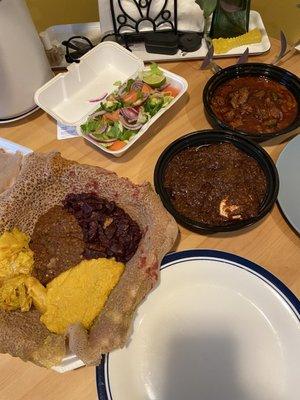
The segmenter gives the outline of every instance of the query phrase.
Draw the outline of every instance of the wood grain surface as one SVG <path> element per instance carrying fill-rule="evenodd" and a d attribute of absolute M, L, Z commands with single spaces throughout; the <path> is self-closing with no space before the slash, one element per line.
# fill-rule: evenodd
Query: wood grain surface
<path fill-rule="evenodd" d="M 31 116 L 18 122 L 0 126 L 0 136 L 38 151 L 47 152 L 54 150 L 60 151 L 64 157 L 84 163 L 100 166 L 109 169 L 138 183 L 147 180 L 153 183 L 153 172 L 155 164 L 160 154 L 167 145 L 184 134 L 210 127 L 203 113 L 202 92 L 205 84 L 211 76 L 211 72 L 199 70 L 200 61 L 187 61 L 183 62 L 161 63 L 163 67 L 186 78 L 189 85 L 187 94 L 161 118 L 154 125 L 141 140 L 137 143 L 121 158 L 110 157 L 95 149 L 81 138 L 60 141 L 56 140 L 56 122 L 41 110 Z M 284 282 L 299 298 L 300 294 L 300 242 L 299 237 L 286 222 L 276 204 L 271 213 L 260 223 L 253 228 L 229 234 L 218 234 L 207 236 L 198 235 L 180 227 L 180 233 L 175 249 L 206 248 L 222 250 L 240 255 L 257 263 L 269 270 Z M 95 380 L 95 370 L 92 366 L 63 374 L 59 374 L 13 358 L 7 355 L 0 355 L 0 400 L 88 400 L 97 399 Z M 281 66 L 296 74 L 300 75 L 300 54 L 295 54 L 284 61 Z M 267 54 L 251 57 L 250 61 L 270 62 L 279 48 L 279 42 L 272 39 L 272 50 Z M 275 162 L 286 143 L 264 146 Z M 235 63 L 236 59 L 217 60 L 222 67 Z"/>

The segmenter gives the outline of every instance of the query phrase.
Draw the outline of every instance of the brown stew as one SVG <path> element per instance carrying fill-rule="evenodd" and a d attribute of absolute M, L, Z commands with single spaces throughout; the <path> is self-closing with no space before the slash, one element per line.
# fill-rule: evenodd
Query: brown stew
<path fill-rule="evenodd" d="M 137 223 L 122 209 L 118 207 L 114 201 L 108 201 L 107 199 L 99 197 L 93 193 L 80 193 L 78 194 L 69 194 L 64 201 L 64 206 L 67 211 L 74 215 L 83 232 L 83 238 L 85 246 L 83 254 L 83 258 L 88 259 L 104 257 L 110 258 L 113 257 L 118 261 L 126 263 L 132 258 L 136 251 L 142 236 L 142 233 Z"/>
<path fill-rule="evenodd" d="M 45 285 L 63 272 L 76 265 L 82 260 L 82 255 L 84 248 L 83 234 L 81 229 L 74 216 L 70 214 L 60 206 L 54 206 L 39 218 L 36 224 L 31 238 L 30 247 L 34 254 L 34 268 L 33 275 L 44 285 Z"/>
<path fill-rule="evenodd" d="M 132 258 L 136 251 L 142 236 L 142 233 L 137 223 L 122 209 L 117 206 L 115 202 L 99 197 L 93 193 L 80 193 L 78 194 L 68 194 L 63 203 L 64 207 L 56 205 L 49 210 L 39 218 L 35 226 L 30 245 L 35 254 L 34 275 L 45 285 L 64 271 L 78 264 L 83 259 L 88 259 L 104 257 L 109 258 L 113 257 L 118 261 L 126 263 Z"/>
<path fill-rule="evenodd" d="M 265 197 L 267 184 L 265 174 L 256 160 L 240 150 L 230 143 L 219 143 L 206 146 L 187 148 L 176 154 L 170 161 L 166 168 L 164 176 L 164 186 L 168 193 L 173 207 L 183 216 L 206 225 L 214 226 L 229 225 L 237 221 L 245 220 L 257 216 Z"/>
<path fill-rule="evenodd" d="M 264 133 L 273 133 L 288 127 L 295 120 L 298 110 L 297 102 L 293 94 L 283 85 L 273 80 L 268 79 L 264 77 L 246 76 L 231 79 L 218 87 L 214 93 L 211 102 L 211 106 L 218 119 L 227 125 L 237 130 L 244 132 L 257 134 Z"/>

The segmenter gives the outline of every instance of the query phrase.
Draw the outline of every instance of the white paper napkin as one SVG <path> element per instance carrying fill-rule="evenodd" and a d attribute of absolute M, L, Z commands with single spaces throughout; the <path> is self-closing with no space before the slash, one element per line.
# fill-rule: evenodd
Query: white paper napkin
<path fill-rule="evenodd" d="M 67 355 L 62 361 L 60 365 L 51 368 L 51 369 L 57 372 L 62 373 L 66 372 L 83 367 L 85 364 L 79 359 L 74 355 Z"/>
<path fill-rule="evenodd" d="M 195 2 L 195 0 L 177 0 L 177 9 L 178 29 L 184 31 L 198 31 L 202 32 L 204 23 L 203 13 L 199 6 Z M 106 0 L 98 0 L 101 30 L 104 33 L 113 30 L 113 26 L 110 8 L 110 3 Z M 125 11 L 135 20 L 137 20 L 141 17 L 137 8 L 134 0 L 122 0 L 122 5 Z M 151 3 L 149 16 L 155 18 L 162 8 L 166 0 L 156 0 Z M 122 13 L 116 1 L 115 4 L 115 12 L 117 16 Z M 173 3 L 171 0 L 166 8 L 172 12 L 173 10 Z M 171 26 L 167 25 L 165 27 L 169 28 Z M 132 21 L 128 21 L 129 24 Z"/>
<path fill-rule="evenodd" d="M 65 125 L 58 122 L 57 123 L 57 139 L 59 140 L 75 138 L 79 136 L 80 136 L 77 131 L 76 127 L 72 126 Z"/>

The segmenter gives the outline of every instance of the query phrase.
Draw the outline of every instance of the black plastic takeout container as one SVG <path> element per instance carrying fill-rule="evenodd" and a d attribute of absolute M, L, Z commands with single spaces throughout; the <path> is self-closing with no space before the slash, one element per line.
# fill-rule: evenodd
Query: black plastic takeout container
<path fill-rule="evenodd" d="M 282 68 L 264 63 L 246 63 L 231 66 L 223 69 L 211 77 L 205 86 L 203 93 L 203 100 L 206 117 L 211 125 L 215 128 L 220 128 L 233 133 L 238 133 L 257 142 L 262 142 L 282 136 L 282 140 L 296 132 L 296 129 L 300 127 L 300 80 L 297 76 Z M 266 133 L 258 134 L 240 131 L 235 129 L 218 119 L 211 106 L 211 99 L 216 89 L 222 84 L 231 79 L 243 76 L 263 76 L 283 84 L 286 88 L 290 90 L 295 97 L 298 104 L 298 111 L 297 116 L 291 125 L 286 128 L 273 133 Z"/>
<path fill-rule="evenodd" d="M 167 210 L 173 215 L 177 222 L 189 230 L 204 234 L 233 231 L 247 227 L 252 225 L 263 218 L 272 208 L 277 198 L 279 187 L 279 181 L 277 169 L 271 158 L 265 150 L 259 145 L 240 135 L 220 130 L 204 130 L 191 133 L 179 138 L 167 147 L 160 156 L 156 164 L 154 174 L 154 182 L 155 188 Z M 190 219 L 181 214 L 176 211 L 171 202 L 167 191 L 164 187 L 164 177 L 165 169 L 170 160 L 179 152 L 188 147 L 208 145 L 215 143 L 223 143 L 229 142 L 258 161 L 266 176 L 267 182 L 267 192 L 258 215 L 256 217 L 242 221 L 237 221 L 225 226 L 217 226 L 205 225 Z"/>

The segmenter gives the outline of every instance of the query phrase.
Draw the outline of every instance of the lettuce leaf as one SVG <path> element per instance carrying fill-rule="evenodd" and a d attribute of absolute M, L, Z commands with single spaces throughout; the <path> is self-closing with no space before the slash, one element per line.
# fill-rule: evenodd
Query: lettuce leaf
<path fill-rule="evenodd" d="M 90 119 L 92 120 L 89 120 L 85 123 L 81 125 L 81 128 L 82 132 L 87 133 L 94 132 L 100 128 L 101 122 L 100 121 L 95 119 Z"/>

